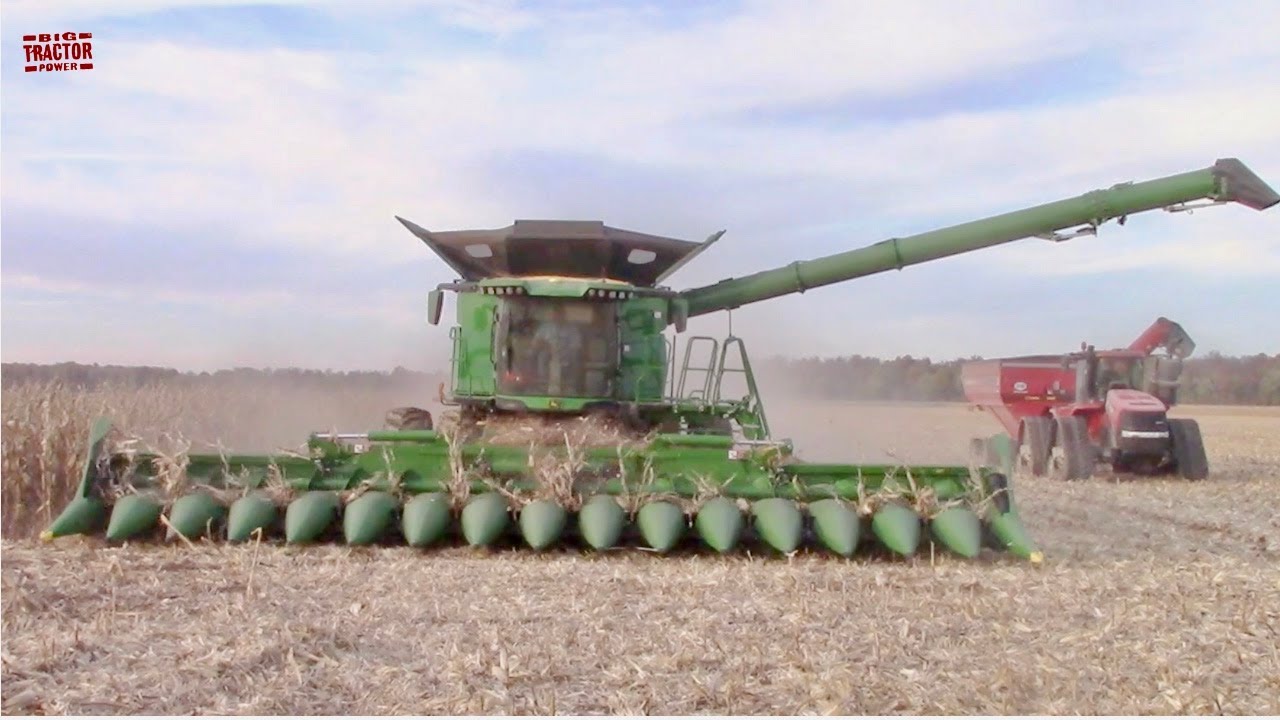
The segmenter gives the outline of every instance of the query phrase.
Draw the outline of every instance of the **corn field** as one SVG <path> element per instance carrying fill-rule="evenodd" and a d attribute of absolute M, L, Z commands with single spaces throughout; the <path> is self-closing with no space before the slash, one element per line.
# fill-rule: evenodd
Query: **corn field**
<path fill-rule="evenodd" d="M 37 381 L 12 385 L 3 391 L 3 537 L 32 537 L 57 514 L 73 494 L 83 469 L 86 436 L 95 417 L 107 415 L 123 433 L 165 453 L 189 443 L 195 448 L 232 448 L 246 453 L 299 448 L 310 431 L 357 427 L 364 429 L 382 427 L 386 410 L 404 404 L 431 405 L 427 388 L 331 391 L 276 383 L 230 381 L 194 387 L 160 382 L 136 387 L 107 383 L 87 390 L 57 381 Z"/>
<path fill-rule="evenodd" d="M 964 563 L 926 550 L 909 562 L 850 561 L 807 553 L 765 558 L 745 554 L 654 557 L 639 551 L 484 552 L 458 547 L 424 553 L 408 548 L 148 543 L 112 547 L 92 538 L 67 538 L 47 544 L 29 540 L 60 508 L 78 479 L 85 434 L 93 417 L 106 412 L 129 433 L 154 443 L 193 441 L 258 451 L 297 446 L 311 429 L 378 427 L 386 409 L 434 395 L 432 388 L 406 388 L 403 392 L 335 391 L 256 384 L 77 388 L 31 382 L 4 390 L 3 658 L 0 695 L 4 712 L 30 714 L 695 714 L 1278 714 L 1280 706 L 1280 409 L 1184 406 L 1173 413 L 1201 421 L 1213 471 L 1209 481 L 1092 479 L 1065 483 L 1017 477 L 1014 487 L 1026 525 L 1047 556 L 1042 566 L 996 558 Z M 770 405 L 770 423 L 807 458 L 852 461 L 957 462 L 970 435 L 994 432 L 992 419 L 955 404 L 798 403 L 783 396 Z"/>

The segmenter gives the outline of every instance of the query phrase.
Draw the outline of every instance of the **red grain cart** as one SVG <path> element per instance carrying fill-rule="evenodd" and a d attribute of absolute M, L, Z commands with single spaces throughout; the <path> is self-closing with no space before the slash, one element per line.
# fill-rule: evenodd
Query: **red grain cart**
<path fill-rule="evenodd" d="M 1166 411 L 1175 404 L 1183 359 L 1192 353 L 1195 344 L 1178 324 L 1161 317 L 1126 349 L 1099 351 L 1083 344 L 1081 352 L 1064 355 L 1035 355 L 965 362 L 960 373 L 965 394 L 970 402 L 994 415 L 1014 443 L 1016 469 L 1033 475 L 1067 479 L 1089 477 L 1099 461 L 1109 464 L 1113 471 L 1146 474 L 1177 474 L 1188 479 L 1202 479 L 1208 475 L 1208 465 L 1198 425 L 1194 420 L 1169 418 Z M 989 440 L 974 439 L 974 452 L 989 454 Z M 1161 348 L 1166 354 L 1153 354 Z"/>

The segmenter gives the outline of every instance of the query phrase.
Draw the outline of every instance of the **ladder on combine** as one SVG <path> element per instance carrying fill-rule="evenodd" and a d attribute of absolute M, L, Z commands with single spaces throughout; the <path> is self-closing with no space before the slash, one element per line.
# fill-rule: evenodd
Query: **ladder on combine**
<path fill-rule="evenodd" d="M 716 381 L 716 368 L 719 346 L 719 341 L 709 336 L 692 336 L 685 342 L 685 351 L 674 399 L 678 401 L 700 402 L 710 404 L 715 402 L 712 397 L 713 387 L 719 385 Z M 691 365 L 695 349 L 710 345 L 705 355 L 706 365 Z M 701 386 L 687 388 L 690 372 L 701 374 Z"/>
<path fill-rule="evenodd" d="M 722 401 L 722 383 L 726 374 L 742 375 L 748 394 L 740 400 L 734 401 L 741 404 L 741 409 L 736 415 L 745 436 L 752 440 L 761 440 L 770 437 L 768 425 L 759 392 L 746 350 L 744 340 L 730 334 L 724 341 L 717 365 L 713 394 L 714 402 Z M 738 364 L 736 367 L 729 366 L 730 348 L 737 349 Z"/>
<path fill-rule="evenodd" d="M 736 406 L 731 414 L 738 422 L 745 438 L 749 440 L 763 440 L 769 438 L 769 430 L 758 388 L 743 340 L 730 334 L 723 342 L 708 336 L 693 336 L 686 341 L 684 354 L 672 398 L 676 402 L 687 402 L 713 406 L 727 403 Z M 744 398 L 727 400 L 723 395 L 725 390 L 724 381 L 726 375 L 742 375 L 748 392 Z M 731 365 L 729 361 L 736 356 L 736 363 Z"/>

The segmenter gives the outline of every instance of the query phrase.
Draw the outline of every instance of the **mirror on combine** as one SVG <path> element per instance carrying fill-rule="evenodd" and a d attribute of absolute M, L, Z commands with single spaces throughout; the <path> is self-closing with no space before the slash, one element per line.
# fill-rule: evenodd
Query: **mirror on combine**
<path fill-rule="evenodd" d="M 427 320 L 430 325 L 438 325 L 441 318 L 443 307 L 443 290 L 438 288 L 429 292 L 428 299 Z"/>

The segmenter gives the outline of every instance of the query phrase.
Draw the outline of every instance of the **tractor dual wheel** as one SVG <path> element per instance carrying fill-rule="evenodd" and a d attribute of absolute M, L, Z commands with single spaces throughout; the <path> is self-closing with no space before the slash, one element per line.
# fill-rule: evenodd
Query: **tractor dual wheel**
<path fill-rule="evenodd" d="M 1198 423 L 1191 419 L 1168 419 L 1172 453 L 1176 472 L 1182 477 L 1189 480 L 1201 480 L 1207 477 L 1209 471 L 1207 457 Z"/>
<path fill-rule="evenodd" d="M 1062 481 L 1087 478 L 1091 476 L 1096 462 L 1088 434 L 1087 424 L 1084 418 L 1076 416 L 1058 418 L 1055 441 L 1050 454 L 1049 465 L 1049 474 L 1052 479 Z"/>
<path fill-rule="evenodd" d="M 1038 477 L 1045 475 L 1049 465 L 1051 451 L 1054 441 L 1054 424 L 1052 419 L 1047 417 L 1029 417 L 1022 420 L 1017 457 L 1017 472 Z"/>

